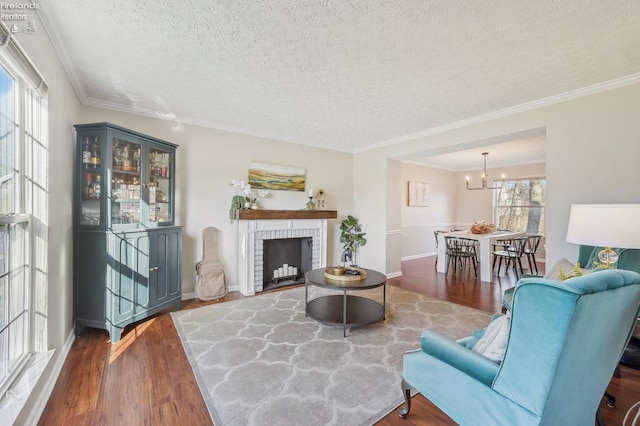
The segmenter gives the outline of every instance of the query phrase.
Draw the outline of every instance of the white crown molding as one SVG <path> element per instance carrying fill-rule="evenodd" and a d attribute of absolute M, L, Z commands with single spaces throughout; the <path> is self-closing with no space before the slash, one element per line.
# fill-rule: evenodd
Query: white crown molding
<path fill-rule="evenodd" d="M 461 128 L 516 114 L 596 94 L 634 84 L 640 83 L 640 73 L 627 76 L 552 96 L 485 114 L 417 132 L 360 148 L 353 149 L 353 153 L 358 153 L 389 146 L 404 142 Z"/>
<path fill-rule="evenodd" d="M 154 118 L 160 120 L 173 122 L 179 125 L 184 124 L 244 135 L 250 136 L 282 142 L 304 145 L 339 152 L 352 153 L 352 150 L 346 150 L 331 148 L 306 141 L 297 140 L 289 136 L 278 134 L 269 134 L 238 127 L 230 126 L 210 121 L 197 120 L 184 117 L 179 117 L 171 114 L 171 119 L 164 117 L 162 113 L 158 111 L 150 111 L 146 109 L 133 106 L 127 106 L 112 102 L 88 98 L 80 101 L 86 106 L 117 111 L 130 114 Z"/>
<path fill-rule="evenodd" d="M 58 19 L 55 19 L 55 13 L 48 1 L 39 3 L 40 7 L 36 11 L 47 34 L 62 65 L 65 70 L 70 81 L 81 103 L 84 103 L 87 99 L 86 94 L 75 71 L 69 56 L 60 37 L 55 25 L 53 23 Z"/>

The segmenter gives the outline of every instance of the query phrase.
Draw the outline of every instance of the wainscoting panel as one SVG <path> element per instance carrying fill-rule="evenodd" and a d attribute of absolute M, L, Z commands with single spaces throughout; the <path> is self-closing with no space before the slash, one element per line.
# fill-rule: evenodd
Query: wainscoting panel
<path fill-rule="evenodd" d="M 402 260 L 406 260 L 435 255 L 437 251 L 436 240 L 434 235 L 434 231 L 439 230 L 451 230 L 457 226 L 453 223 L 438 223 L 434 224 L 422 224 L 402 226 L 402 239 L 401 256 Z"/>

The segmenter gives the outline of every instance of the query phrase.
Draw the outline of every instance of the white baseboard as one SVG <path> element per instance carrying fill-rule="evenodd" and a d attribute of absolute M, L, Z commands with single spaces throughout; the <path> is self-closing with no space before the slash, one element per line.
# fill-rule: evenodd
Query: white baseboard
<path fill-rule="evenodd" d="M 398 272 L 387 273 L 385 274 L 387 278 L 387 279 L 394 278 L 402 276 L 402 272 L 400 271 L 396 271 Z"/>
<path fill-rule="evenodd" d="M 194 299 L 197 297 L 194 291 L 190 293 L 183 293 L 182 296 L 182 300 L 189 300 Z"/>
<path fill-rule="evenodd" d="M 438 255 L 437 254 L 436 252 L 428 252 L 430 253 L 425 253 L 414 255 L 407 256 L 401 257 L 401 261 L 413 260 L 416 259 L 434 256 Z"/>

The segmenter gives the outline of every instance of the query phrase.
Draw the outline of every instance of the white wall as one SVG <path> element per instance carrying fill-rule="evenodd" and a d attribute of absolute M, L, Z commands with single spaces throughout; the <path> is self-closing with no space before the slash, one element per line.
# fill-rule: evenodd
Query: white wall
<path fill-rule="evenodd" d="M 398 191 L 403 194 L 400 206 L 402 221 L 402 246 L 401 255 L 402 259 L 409 259 L 430 254 L 436 254 L 436 243 L 433 231 L 440 230 L 451 230 L 455 225 L 457 210 L 457 200 L 456 181 L 457 173 L 449 171 L 407 163 L 402 163 L 402 177 Z M 431 200 L 430 207 L 414 207 L 408 206 L 407 193 L 408 181 L 422 182 L 430 184 Z"/>
<path fill-rule="evenodd" d="M 48 266 L 45 273 L 48 277 L 46 293 L 47 303 L 42 305 L 46 314 L 48 348 L 57 350 L 51 363 L 46 370 L 17 420 L 15 424 L 23 424 L 33 420 L 33 416 L 39 414 L 57 375 L 57 371 L 62 365 L 66 349 L 72 338 L 72 191 L 75 137 L 72 125 L 78 116 L 80 104 L 73 88 L 39 19 L 33 14 L 38 31 L 30 34 L 16 34 L 16 38 L 32 61 L 44 76 L 49 86 L 49 150 L 48 193 L 49 197 L 47 250 Z"/>
<path fill-rule="evenodd" d="M 354 215 L 359 218 L 365 232 L 367 232 L 367 245 L 361 248 L 358 263 L 362 266 L 387 273 L 386 243 L 387 239 L 387 165 L 385 157 L 377 155 L 373 152 L 367 151 L 354 156 L 353 183 Z M 397 261 L 390 263 L 396 265 Z M 396 260 L 399 256 L 393 256 Z M 398 271 L 387 271 L 392 273 Z M 399 248 L 397 244 L 393 246 Z"/>
<path fill-rule="evenodd" d="M 547 264 L 562 257 L 577 258 L 577 246 L 565 242 L 569 210 L 572 203 L 639 203 L 640 168 L 637 164 L 640 153 L 640 120 L 636 120 L 640 107 L 640 84 L 634 84 L 499 118 L 427 135 L 403 142 L 366 151 L 355 154 L 354 163 L 360 173 L 354 174 L 354 211 L 365 212 L 373 241 L 383 241 L 385 218 L 378 215 L 375 209 L 379 201 L 365 191 L 359 192 L 369 181 L 377 185 L 386 174 L 384 159 L 424 155 L 439 149 L 451 150 L 457 147 L 468 147 L 469 143 L 531 129 L 547 128 L 547 157 L 546 166 L 547 186 L 545 215 Z M 391 254 L 383 244 L 372 244 L 367 251 L 367 259 L 402 257 L 400 252 Z M 366 164 L 374 165 L 364 172 Z"/>
<path fill-rule="evenodd" d="M 81 122 L 109 122 L 178 144 L 176 171 L 176 224 L 184 227 L 183 234 L 183 292 L 187 294 L 194 292 L 195 276 L 195 265 L 202 257 L 202 231 L 205 227 L 214 226 L 220 230 L 220 255 L 231 286 L 237 286 L 237 223 L 231 223 L 229 216 L 232 196 L 242 194 L 239 189 L 227 185 L 230 179 L 247 179 L 249 161 L 306 168 L 307 189 L 324 189 L 326 196 L 328 209 L 338 211 L 338 220 L 329 220 L 328 255 L 327 264 L 338 264 L 342 250 L 339 241 L 339 224 L 341 219 L 352 212 L 352 154 L 272 140 L 183 124 L 174 130 L 173 124 L 152 118 L 122 113 L 104 109 L 85 107 L 81 113 Z M 259 201 L 263 209 L 304 209 L 308 200 L 307 192 L 285 191 L 272 191 L 269 197 Z"/>
<path fill-rule="evenodd" d="M 399 189 L 401 185 L 401 180 L 402 162 L 391 160 L 387 160 L 387 179 L 386 194 L 387 198 L 386 207 L 387 234 L 386 239 L 386 245 L 389 249 L 388 253 L 394 253 L 402 249 L 403 242 L 401 213 L 397 206 L 402 202 L 402 193 Z M 401 276 L 401 263 L 400 259 L 394 256 L 388 256 L 386 260 L 386 270 L 388 276 Z"/>

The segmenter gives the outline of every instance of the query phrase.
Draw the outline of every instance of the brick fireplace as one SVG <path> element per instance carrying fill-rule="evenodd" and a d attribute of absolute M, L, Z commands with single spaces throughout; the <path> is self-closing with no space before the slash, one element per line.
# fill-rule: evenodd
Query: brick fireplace
<path fill-rule="evenodd" d="M 265 271 L 265 240 L 283 240 L 287 239 L 310 240 L 311 244 L 310 250 L 302 250 L 311 258 L 302 260 L 300 267 L 314 269 L 326 266 L 327 250 L 327 220 L 337 217 L 337 211 L 326 211 L 244 210 L 240 212 L 238 231 L 238 289 L 244 295 L 251 295 L 264 290 L 265 280 L 269 280 L 272 275 L 271 271 Z M 300 268 L 299 276 L 303 278 L 305 270 Z"/>

